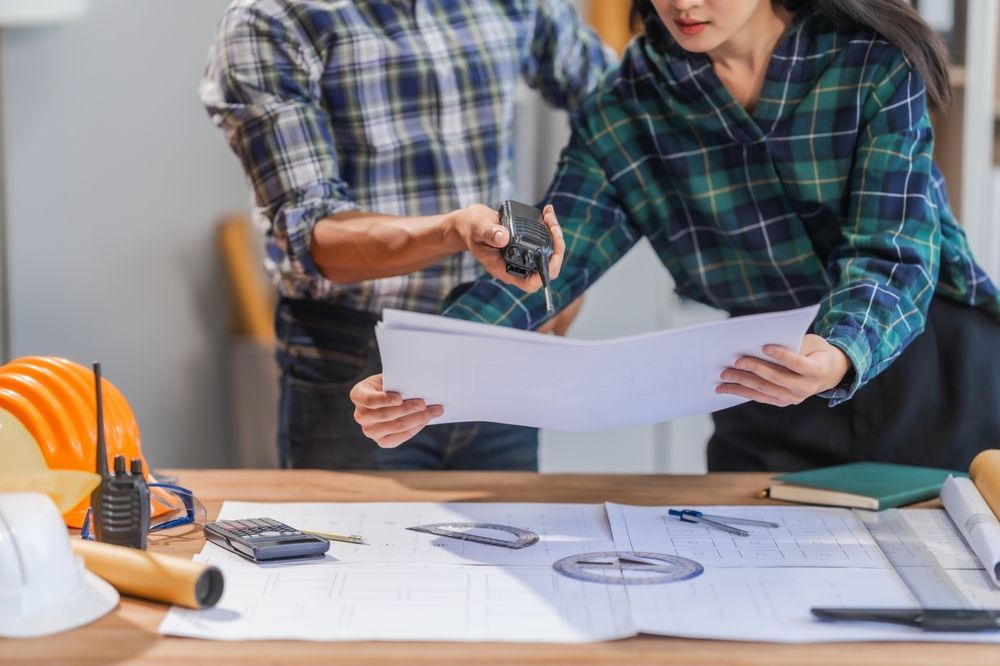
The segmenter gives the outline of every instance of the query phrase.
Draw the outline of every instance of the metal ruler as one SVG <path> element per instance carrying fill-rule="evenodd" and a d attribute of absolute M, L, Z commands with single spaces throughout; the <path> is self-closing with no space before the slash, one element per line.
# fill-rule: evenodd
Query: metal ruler
<path fill-rule="evenodd" d="M 897 508 L 878 512 L 853 510 L 854 514 L 866 528 L 919 605 L 916 609 L 836 608 L 812 608 L 813 614 L 820 618 L 832 620 L 878 621 L 905 624 L 935 631 L 969 631 L 1000 630 L 1000 610 L 984 610 L 971 601 L 957 586 L 906 520 L 905 516 Z"/>
<path fill-rule="evenodd" d="M 903 513 L 896 509 L 890 509 L 879 512 L 853 510 L 854 514 L 864 525 L 921 607 L 934 608 L 972 609 L 978 608 L 955 584 L 907 521 Z"/>

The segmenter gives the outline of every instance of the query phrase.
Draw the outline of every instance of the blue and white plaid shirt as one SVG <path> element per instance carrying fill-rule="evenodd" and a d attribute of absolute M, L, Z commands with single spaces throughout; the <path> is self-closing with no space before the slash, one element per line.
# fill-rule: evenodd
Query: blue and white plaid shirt
<path fill-rule="evenodd" d="M 258 222 L 267 232 L 269 265 L 279 276 L 283 295 L 329 301 L 357 310 L 379 313 L 386 307 L 435 313 L 452 287 L 478 277 L 480 266 L 465 252 L 416 273 L 352 284 L 335 284 L 322 276 L 309 255 L 313 225 L 321 218 L 344 211 L 363 210 L 399 215 L 435 215 L 479 202 L 495 206 L 512 194 L 512 130 L 517 79 L 522 77 L 556 107 L 574 109 L 614 59 L 566 0 L 463 1 L 453 0 L 237 0 L 223 15 L 200 90 L 202 101 L 240 159 L 254 193 Z"/>

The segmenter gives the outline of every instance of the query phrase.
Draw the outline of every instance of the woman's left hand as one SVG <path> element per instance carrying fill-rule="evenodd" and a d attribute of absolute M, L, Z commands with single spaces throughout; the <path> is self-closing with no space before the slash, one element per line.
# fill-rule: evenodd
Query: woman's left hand
<path fill-rule="evenodd" d="M 735 395 L 759 402 L 781 407 L 798 404 L 811 396 L 835 387 L 840 384 L 850 367 L 850 362 L 844 353 L 820 336 L 809 334 L 804 338 L 800 353 L 775 345 L 763 346 L 763 352 L 771 361 L 747 356 L 739 358 L 733 367 L 727 368 L 721 373 L 722 382 L 716 389 L 716 393 Z"/>

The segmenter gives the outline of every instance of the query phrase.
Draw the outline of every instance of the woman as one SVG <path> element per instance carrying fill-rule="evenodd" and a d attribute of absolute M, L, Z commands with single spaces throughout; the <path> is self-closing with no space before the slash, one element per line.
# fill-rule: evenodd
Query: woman
<path fill-rule="evenodd" d="M 709 467 L 715 470 L 800 469 L 860 459 L 965 468 L 976 452 L 1000 440 L 1000 295 L 974 259 L 950 210 L 942 178 L 932 159 L 933 136 L 927 109 L 948 102 L 945 53 L 934 33 L 903 0 L 644 0 L 633 3 L 633 12 L 644 19 L 645 35 L 631 42 L 620 68 L 580 111 L 549 195 L 568 244 L 555 299 L 563 305 L 583 291 L 645 235 L 675 279 L 679 294 L 739 315 L 821 303 L 819 314 L 799 353 L 765 346 L 760 358 L 744 357 L 722 372 L 718 392 L 746 397 L 752 401 L 714 414 L 716 430 L 709 444 Z M 446 315 L 533 329 L 545 318 L 538 296 L 518 296 L 483 278 L 454 294 Z M 382 445 L 398 445 L 441 410 L 419 403 L 384 406 L 399 397 L 381 392 L 377 376 L 355 387 L 356 419 Z"/>

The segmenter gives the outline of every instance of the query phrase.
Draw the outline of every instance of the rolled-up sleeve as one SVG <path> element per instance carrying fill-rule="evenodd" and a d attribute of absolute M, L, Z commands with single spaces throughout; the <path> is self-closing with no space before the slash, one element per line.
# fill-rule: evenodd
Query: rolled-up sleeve
<path fill-rule="evenodd" d="M 933 167 L 933 134 L 926 107 L 924 84 L 900 55 L 881 83 L 871 92 L 869 103 L 874 110 L 860 136 L 855 155 L 847 219 L 842 230 L 842 241 L 829 256 L 829 268 L 835 282 L 821 309 L 813 330 L 846 353 L 855 370 L 848 384 L 823 394 L 833 405 L 847 399 L 889 365 L 924 329 L 927 311 L 936 286 L 939 268 L 941 233 L 939 213 L 931 195 Z"/>
<path fill-rule="evenodd" d="M 223 15 L 200 88 L 200 96 L 214 123 L 224 130 L 228 143 L 241 162 L 259 208 L 270 223 L 269 233 L 290 264 L 292 274 L 307 281 L 321 276 L 309 253 L 314 223 L 328 215 L 357 208 L 339 174 L 328 114 L 322 105 L 319 84 L 323 70 L 322 58 L 304 30 L 287 11 L 267 15 L 252 7 L 234 6 Z"/>

